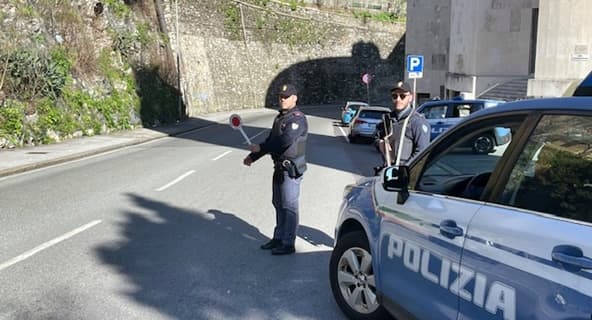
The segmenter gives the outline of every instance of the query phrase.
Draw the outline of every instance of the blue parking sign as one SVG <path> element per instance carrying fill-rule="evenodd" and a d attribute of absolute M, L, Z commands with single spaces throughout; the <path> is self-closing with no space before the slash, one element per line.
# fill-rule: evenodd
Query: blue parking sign
<path fill-rule="evenodd" d="M 424 57 L 421 55 L 408 55 L 407 57 L 407 61 L 406 65 L 407 65 L 408 78 L 413 79 L 418 78 L 422 78 L 423 76 L 423 67 Z"/>

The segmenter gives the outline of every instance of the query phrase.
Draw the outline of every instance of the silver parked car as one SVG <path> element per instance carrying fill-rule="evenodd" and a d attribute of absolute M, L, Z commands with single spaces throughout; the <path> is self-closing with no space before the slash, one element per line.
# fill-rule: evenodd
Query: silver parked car
<path fill-rule="evenodd" d="M 374 139 L 376 132 L 376 125 L 382 121 L 383 115 L 392 112 L 389 108 L 378 106 L 368 106 L 366 107 L 361 107 L 352 119 L 350 126 L 350 132 L 348 137 L 350 142 L 352 143 L 357 141 L 361 138 L 369 138 Z"/>

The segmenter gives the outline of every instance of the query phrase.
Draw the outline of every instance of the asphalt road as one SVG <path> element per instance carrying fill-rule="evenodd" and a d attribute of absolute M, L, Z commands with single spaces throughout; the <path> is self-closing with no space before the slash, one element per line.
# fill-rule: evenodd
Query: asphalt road
<path fill-rule="evenodd" d="M 309 121 L 308 170 L 302 183 L 300 227 L 294 256 L 272 256 L 258 247 L 272 235 L 275 220 L 271 200 L 272 161 L 267 156 L 247 168 L 241 162 L 248 152 L 241 135 L 226 125 L 215 125 L 174 137 L 169 137 L 105 154 L 6 178 L 0 181 L 0 319 L 344 319 L 332 297 L 328 280 L 328 264 L 333 238 L 333 230 L 344 187 L 364 175 L 370 175 L 380 158 L 370 145 L 347 143 L 342 128 L 334 124 L 339 115 L 338 107 L 313 107 L 304 109 Z M 263 110 L 243 118 L 245 131 L 255 142 L 262 141 L 269 131 L 275 111 Z"/>

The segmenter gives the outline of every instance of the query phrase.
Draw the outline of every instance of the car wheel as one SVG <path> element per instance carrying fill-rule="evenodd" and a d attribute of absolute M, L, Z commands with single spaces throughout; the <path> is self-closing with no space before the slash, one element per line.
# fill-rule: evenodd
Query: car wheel
<path fill-rule="evenodd" d="M 372 264 L 372 256 L 370 252 L 368 242 L 364 233 L 360 231 L 345 234 L 339 239 L 332 253 L 330 263 L 330 276 L 331 288 L 335 299 L 340 308 L 350 319 L 365 320 L 381 319 L 388 317 L 388 313 L 379 303 L 377 299 L 375 279 Z"/>
<path fill-rule="evenodd" d="M 486 154 L 492 152 L 494 148 L 495 144 L 495 142 L 494 137 L 488 134 L 484 134 L 486 135 L 478 136 L 473 142 L 472 148 L 475 153 L 480 154 Z"/>
<path fill-rule="evenodd" d="M 349 134 L 348 137 L 349 142 L 352 143 L 356 143 L 358 141 L 358 137 L 356 136 L 351 135 L 353 134 Z"/>

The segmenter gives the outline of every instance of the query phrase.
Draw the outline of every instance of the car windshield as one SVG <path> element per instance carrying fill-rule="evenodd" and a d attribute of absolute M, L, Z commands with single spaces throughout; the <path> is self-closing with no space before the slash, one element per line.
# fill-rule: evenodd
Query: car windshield
<path fill-rule="evenodd" d="M 425 118 L 428 119 L 440 119 L 445 118 L 448 105 L 439 105 L 437 106 L 427 107 L 423 109 L 420 113 L 424 114 Z"/>
<path fill-rule="evenodd" d="M 483 103 L 464 103 L 462 104 L 458 104 L 454 106 L 453 113 L 453 117 L 465 117 L 475 112 L 483 109 Z"/>
<path fill-rule="evenodd" d="M 362 110 L 359 115 L 360 118 L 373 119 L 382 119 L 382 115 L 388 112 L 384 111 L 372 110 Z"/>

